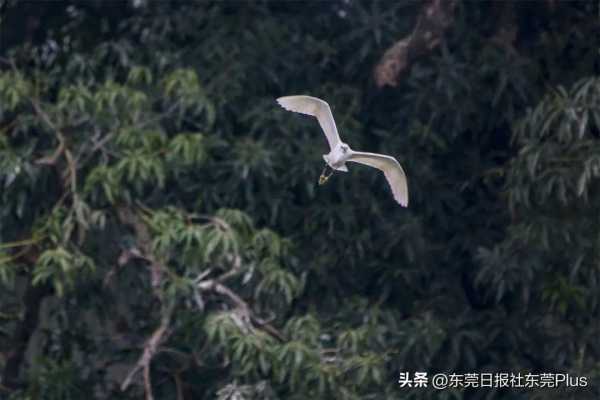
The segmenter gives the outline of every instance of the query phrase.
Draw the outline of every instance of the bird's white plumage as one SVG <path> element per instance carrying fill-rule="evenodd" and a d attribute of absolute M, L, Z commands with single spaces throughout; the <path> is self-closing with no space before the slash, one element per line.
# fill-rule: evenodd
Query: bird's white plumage
<path fill-rule="evenodd" d="M 405 173 L 398 161 L 393 157 L 385 155 L 365 152 L 351 152 L 350 158 L 347 160 L 377 168 L 383 172 L 392 190 L 394 198 L 401 206 L 408 207 L 408 192 L 407 181 Z"/>
<path fill-rule="evenodd" d="M 278 98 L 277 102 L 286 110 L 300 113 L 316 117 L 321 127 L 325 134 L 331 151 L 340 141 L 336 125 L 330 108 L 328 103 L 320 99 L 314 97 L 303 95 L 297 95 L 295 96 L 287 96 Z"/>
<path fill-rule="evenodd" d="M 404 171 L 397 160 L 393 157 L 376 153 L 356 152 L 350 149 L 348 145 L 341 141 L 328 103 L 318 98 L 303 95 L 279 97 L 276 101 L 287 110 L 309 115 L 316 117 L 325 134 L 330 147 L 330 152 L 322 157 L 333 170 L 347 171 L 345 162 L 352 161 L 379 169 L 383 172 L 392 190 L 394 198 L 401 206 L 408 207 L 408 194 L 407 179 Z"/>

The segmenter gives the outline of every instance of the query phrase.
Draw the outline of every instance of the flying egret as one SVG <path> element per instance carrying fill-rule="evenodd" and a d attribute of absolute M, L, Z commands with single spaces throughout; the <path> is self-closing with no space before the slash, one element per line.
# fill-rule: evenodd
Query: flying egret
<path fill-rule="evenodd" d="M 304 95 L 279 97 L 277 101 L 284 109 L 316 117 L 327 139 L 330 149 L 328 154 L 322 155 L 327 165 L 319 179 L 319 184 L 324 184 L 332 174 L 334 170 L 348 172 L 345 162 L 350 161 L 355 162 L 376 168 L 383 172 L 391 188 L 395 200 L 402 206 L 407 207 L 408 203 L 408 191 L 406 175 L 399 163 L 394 157 L 373 153 L 353 151 L 346 143 L 342 142 L 339 136 L 333 116 L 328 103 L 318 98 Z M 328 165 L 332 170 L 329 175 L 324 175 Z"/>

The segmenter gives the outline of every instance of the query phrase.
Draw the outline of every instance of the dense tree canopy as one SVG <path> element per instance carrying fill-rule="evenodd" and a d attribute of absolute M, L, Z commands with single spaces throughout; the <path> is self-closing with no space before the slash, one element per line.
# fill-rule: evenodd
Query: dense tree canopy
<path fill-rule="evenodd" d="M 475 2 L 456 0 L 393 1 L 253 2 L 98 1 L 12 2 L 2 8 L 0 70 L 0 397 L 11 399 L 485 399 L 595 399 L 600 397 L 600 82 L 598 3 L 593 1 Z M 394 155 L 408 174 L 410 205 L 405 209 L 395 203 L 382 173 L 354 165 L 348 174 L 335 174 L 324 187 L 316 185 L 327 144 L 315 120 L 280 109 L 274 99 L 288 94 L 310 94 L 329 101 L 343 139 L 356 149 Z M 407 388 L 397 384 L 400 373 L 560 373 L 587 378 L 587 385 L 553 388 Z"/>

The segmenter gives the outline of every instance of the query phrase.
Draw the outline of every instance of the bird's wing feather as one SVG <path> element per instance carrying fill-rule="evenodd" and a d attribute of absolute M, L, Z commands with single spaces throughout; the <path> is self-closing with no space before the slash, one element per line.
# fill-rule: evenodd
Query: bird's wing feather
<path fill-rule="evenodd" d="M 393 157 L 381 154 L 362 152 L 353 152 L 348 160 L 377 168 L 383 172 L 392 190 L 394 198 L 400 205 L 407 207 L 408 203 L 408 191 L 406 175 L 398 161 Z"/>
<path fill-rule="evenodd" d="M 314 116 L 316 117 L 321 127 L 325 134 L 330 147 L 332 150 L 340 141 L 336 125 L 330 108 L 327 102 L 314 97 L 303 95 L 297 95 L 295 96 L 287 96 L 278 98 L 277 102 L 286 110 Z"/>

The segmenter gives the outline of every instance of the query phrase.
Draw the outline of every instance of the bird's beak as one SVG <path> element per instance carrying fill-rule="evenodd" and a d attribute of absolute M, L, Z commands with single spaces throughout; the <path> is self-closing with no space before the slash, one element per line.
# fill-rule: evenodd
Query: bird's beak
<path fill-rule="evenodd" d="M 333 173 L 334 171 L 333 169 L 329 167 L 329 165 L 326 164 L 319 178 L 319 182 L 318 180 L 319 185 L 322 185 L 326 183 Z M 328 168 L 332 169 L 331 170 L 329 174 L 326 174 L 326 172 Z"/>

